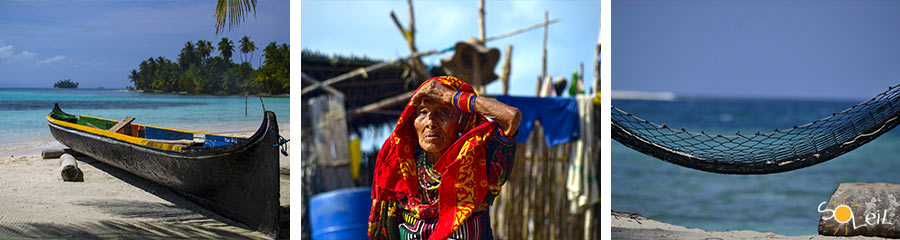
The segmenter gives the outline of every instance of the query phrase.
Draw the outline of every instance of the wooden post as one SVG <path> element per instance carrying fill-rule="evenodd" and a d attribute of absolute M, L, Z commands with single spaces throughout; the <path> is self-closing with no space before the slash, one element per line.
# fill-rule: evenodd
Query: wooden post
<path fill-rule="evenodd" d="M 483 86 L 481 83 L 481 60 L 480 55 L 476 53 L 472 55 L 473 67 L 473 75 L 472 83 L 474 87 L 474 89 L 480 93 L 480 94 L 484 94 L 483 90 Z"/>
<path fill-rule="evenodd" d="M 483 46 L 486 40 L 485 35 L 486 32 L 485 29 L 485 19 L 484 21 L 485 15 L 484 4 L 484 0 L 478 0 L 479 16 L 478 22 L 479 26 L 479 41 Z"/>
<path fill-rule="evenodd" d="M 61 168 L 60 170 L 63 181 L 79 181 L 79 182 L 83 181 L 83 172 L 78 168 L 77 163 L 75 159 L 72 155 L 68 154 L 63 154 L 60 158 L 60 164 Z"/>
<path fill-rule="evenodd" d="M 573 84 L 578 84 L 579 80 L 582 85 L 578 87 L 580 88 L 579 90 L 586 92 L 584 93 L 588 93 L 588 92 L 583 90 L 586 90 L 582 88 L 584 88 L 585 79 L 584 72 L 584 63 L 582 62 L 580 62 L 579 67 L 579 77 L 578 81 L 573 82 Z M 576 94 L 577 96 L 577 91 Z"/>
<path fill-rule="evenodd" d="M 542 80 L 546 77 L 547 73 L 546 74 L 547 68 L 547 39 L 548 35 L 549 17 L 549 12 L 545 10 L 545 15 L 543 40 L 542 63 L 541 71 L 541 75 L 538 81 L 537 93 L 540 94 L 540 90 L 542 85 Z"/>
<path fill-rule="evenodd" d="M 247 110 L 247 104 L 248 94 L 245 94 L 245 116 L 247 116 L 248 115 Z"/>
<path fill-rule="evenodd" d="M 511 70 L 511 65 L 512 49 L 513 49 L 512 45 L 507 45 L 506 50 L 504 65 L 502 66 L 501 73 L 501 79 L 503 87 L 502 95 L 508 95 L 509 83 L 510 76 Z"/>
<path fill-rule="evenodd" d="M 598 34 L 598 41 L 596 47 L 596 54 L 594 60 L 594 82 L 593 87 L 595 92 L 600 92 L 600 61 L 598 61 L 600 57 L 601 51 L 601 44 L 600 42 L 602 38 L 602 31 L 601 34 Z"/>
<path fill-rule="evenodd" d="M 258 96 L 261 104 L 262 105 L 262 109 L 264 113 L 266 110 L 262 97 L 263 96 Z"/>
<path fill-rule="evenodd" d="M 412 0 L 408 0 L 408 7 L 410 14 L 410 21 L 408 29 L 404 29 L 397 18 L 395 13 L 391 11 L 390 15 L 392 19 L 396 25 L 403 35 L 411 51 L 411 54 L 416 57 L 412 57 L 413 65 L 414 65 L 413 70 L 418 74 L 420 78 L 426 79 L 431 78 L 430 72 L 426 71 L 422 62 L 418 55 L 418 51 L 415 44 L 415 37 L 414 13 L 413 9 Z"/>
<path fill-rule="evenodd" d="M 525 27 L 504 33 L 496 35 L 486 38 L 485 42 L 488 42 L 500 39 L 518 34 L 527 31 L 534 29 L 539 28 L 545 25 L 546 23 L 543 22 Z M 552 24 L 556 23 L 560 21 L 560 19 L 555 19 L 551 20 L 547 23 L 546 24 Z"/>

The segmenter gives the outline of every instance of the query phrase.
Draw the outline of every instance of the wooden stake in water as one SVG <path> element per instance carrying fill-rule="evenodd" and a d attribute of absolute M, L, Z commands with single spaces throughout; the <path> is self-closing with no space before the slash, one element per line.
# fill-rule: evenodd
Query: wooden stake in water
<path fill-rule="evenodd" d="M 245 116 L 247 116 L 248 115 L 247 110 L 247 102 L 248 94 L 245 94 Z"/>

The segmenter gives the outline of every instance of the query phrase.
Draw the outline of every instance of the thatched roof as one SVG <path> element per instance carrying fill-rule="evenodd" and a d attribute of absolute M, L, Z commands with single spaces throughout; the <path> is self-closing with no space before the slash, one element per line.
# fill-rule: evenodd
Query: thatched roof
<path fill-rule="evenodd" d="M 402 63 L 384 69 L 367 73 L 367 77 L 358 76 L 330 85 L 345 95 L 345 108 L 348 113 L 355 109 L 414 90 L 421 83 L 411 80 L 406 68 Z M 301 53 L 301 69 L 303 73 L 320 81 L 324 81 L 342 74 L 382 62 L 384 60 L 376 60 L 365 57 L 328 55 L 319 52 L 303 49 Z M 348 129 L 359 134 L 362 128 L 395 123 L 405 104 L 399 104 L 395 106 L 385 108 L 378 111 L 348 117 Z M 318 89 L 300 97 L 304 101 L 328 92 Z M 446 75 L 440 67 L 429 66 L 431 74 L 435 76 Z M 303 89 L 312 84 L 301 80 Z"/>

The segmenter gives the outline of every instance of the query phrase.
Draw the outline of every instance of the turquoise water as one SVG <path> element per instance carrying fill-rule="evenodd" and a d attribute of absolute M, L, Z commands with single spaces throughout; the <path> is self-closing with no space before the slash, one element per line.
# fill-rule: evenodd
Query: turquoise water
<path fill-rule="evenodd" d="M 245 116 L 245 98 L 241 96 L 207 96 L 143 93 L 113 90 L 65 89 L 0 89 L 0 137 L 0 156 L 37 149 L 57 144 L 50 134 L 45 116 L 51 111 L 54 103 L 59 103 L 62 109 L 71 114 L 95 116 L 117 120 L 129 116 L 136 117 L 135 123 L 146 124 L 181 129 L 202 131 L 216 133 L 244 132 L 257 130 L 262 120 L 262 107 L 258 97 L 250 96 L 247 100 L 247 116 Z M 290 113 L 288 97 L 264 97 L 263 101 L 267 110 L 275 111 L 281 129 L 289 128 Z"/>
<path fill-rule="evenodd" d="M 765 175 L 727 175 L 708 173 L 682 167 L 641 154 L 613 140 L 611 148 L 611 175 L 612 209 L 632 211 L 667 222 L 688 227 L 719 231 L 732 230 L 751 230 L 789 235 L 817 235 L 818 204 L 827 200 L 841 182 L 883 182 L 900 184 L 900 131 L 894 129 L 877 139 L 845 155 L 810 167 L 789 172 Z M 770 132 L 776 128 L 783 129 L 813 121 L 843 110 L 861 101 L 820 101 L 753 99 L 713 99 L 689 98 L 670 102 L 656 101 L 613 100 L 614 106 L 653 122 L 664 123 L 673 128 L 685 128 L 690 131 L 734 135 L 738 130 L 743 133 Z"/>

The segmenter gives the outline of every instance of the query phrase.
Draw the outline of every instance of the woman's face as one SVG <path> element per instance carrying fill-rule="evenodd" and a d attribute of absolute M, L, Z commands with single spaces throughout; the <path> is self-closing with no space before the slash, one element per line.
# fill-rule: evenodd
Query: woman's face
<path fill-rule="evenodd" d="M 446 104 L 438 103 L 430 99 L 426 99 L 416 107 L 416 111 L 414 124 L 418 139 L 419 146 L 429 153 L 440 154 L 452 144 L 458 138 L 457 129 L 460 114 L 459 110 L 452 107 Z"/>

